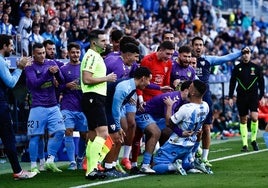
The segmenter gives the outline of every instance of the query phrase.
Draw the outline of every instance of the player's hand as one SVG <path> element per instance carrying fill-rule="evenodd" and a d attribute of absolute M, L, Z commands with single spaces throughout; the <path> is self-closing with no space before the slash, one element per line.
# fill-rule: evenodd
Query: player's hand
<path fill-rule="evenodd" d="M 136 109 L 140 112 L 144 112 L 146 110 L 144 108 L 146 104 L 146 102 L 141 102 L 140 104 L 139 102 L 138 109 Z"/>
<path fill-rule="evenodd" d="M 49 69 L 49 71 L 53 74 L 57 73 L 59 71 L 59 67 L 56 65 L 52 66 L 50 66 Z"/>
<path fill-rule="evenodd" d="M 108 82 L 115 82 L 117 79 L 117 75 L 116 74 L 112 72 L 113 73 L 108 74 L 106 77 Z"/>
<path fill-rule="evenodd" d="M 194 131 L 183 131 L 182 136 L 184 137 L 188 137 L 193 135 L 194 133 Z"/>
<path fill-rule="evenodd" d="M 177 101 L 172 99 L 171 99 L 169 95 L 167 98 L 166 96 L 163 100 L 163 101 L 167 106 L 171 106 Z"/>
<path fill-rule="evenodd" d="M 123 143 L 124 142 L 124 138 L 126 135 L 122 128 L 118 131 L 119 137 L 119 138 L 120 143 Z"/>
<path fill-rule="evenodd" d="M 17 67 L 22 70 L 27 66 L 31 65 L 32 63 L 32 58 L 30 57 L 21 57 L 17 63 Z"/>
<path fill-rule="evenodd" d="M 166 92 L 170 92 L 175 90 L 171 87 L 169 86 L 161 86 L 160 89 L 161 91 L 165 93 Z"/>
<path fill-rule="evenodd" d="M 177 79 L 173 81 L 173 86 L 176 88 L 180 83 L 180 79 Z"/>

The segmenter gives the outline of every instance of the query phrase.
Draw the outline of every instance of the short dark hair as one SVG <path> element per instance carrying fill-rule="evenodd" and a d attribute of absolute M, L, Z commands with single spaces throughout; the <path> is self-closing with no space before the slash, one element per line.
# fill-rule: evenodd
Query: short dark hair
<path fill-rule="evenodd" d="M 43 44 L 45 48 L 48 44 L 51 45 L 55 45 L 55 43 L 51 40 L 45 40 L 43 43 Z"/>
<path fill-rule="evenodd" d="M 122 50 L 120 47 L 120 51 L 122 51 L 122 53 L 127 53 L 127 52 L 131 53 L 135 53 L 139 54 L 139 50 L 138 46 L 132 43 L 126 43 L 126 44 L 122 46 Z"/>
<path fill-rule="evenodd" d="M 10 40 L 12 40 L 12 36 L 4 34 L 0 34 L 0 42 L 1 40 L 0 45 L 0 49 L 3 49 L 4 45 L 8 46 L 9 44 L 10 46 Z"/>
<path fill-rule="evenodd" d="M 34 43 L 33 47 L 33 51 L 37 48 L 43 48 L 45 46 L 41 43 Z"/>
<path fill-rule="evenodd" d="M 200 96 L 203 96 L 207 89 L 207 87 L 205 83 L 200 80 L 197 79 L 193 81 L 193 84 L 197 91 L 199 92 Z"/>
<path fill-rule="evenodd" d="M 192 82 L 193 81 L 188 80 L 183 82 L 182 82 L 180 90 L 183 91 L 184 91 L 184 90 L 189 88 Z"/>
<path fill-rule="evenodd" d="M 127 43 L 132 43 L 138 46 L 139 46 L 139 43 L 134 37 L 130 36 L 123 36 L 120 41 L 119 46 L 121 51 L 121 47 L 122 49 L 124 44 L 125 45 Z"/>
<path fill-rule="evenodd" d="M 201 37 L 197 36 L 193 38 L 192 41 L 192 46 L 196 40 L 201 40 L 203 43 L 204 45 L 204 41 Z"/>
<path fill-rule="evenodd" d="M 79 49 L 80 51 L 81 47 L 78 43 L 74 42 L 70 42 L 67 46 L 67 50 L 69 51 L 73 48 Z"/>
<path fill-rule="evenodd" d="M 118 41 L 122 38 L 124 34 L 121 30 L 117 29 L 116 29 L 112 31 L 110 35 L 111 40 L 114 41 Z"/>
<path fill-rule="evenodd" d="M 162 40 L 164 40 L 165 35 L 168 34 L 173 34 L 174 36 L 174 33 L 173 32 L 168 30 L 169 31 L 165 30 L 162 35 Z"/>
<path fill-rule="evenodd" d="M 152 74 L 150 70 L 146 67 L 138 67 L 134 72 L 134 78 L 139 79 L 143 77 L 143 76 L 148 77 L 150 77 L 151 73 Z"/>
<path fill-rule="evenodd" d="M 96 30 L 92 30 L 89 34 L 89 36 L 88 36 L 90 41 L 92 41 L 96 39 L 98 39 L 99 35 L 103 35 L 106 33 L 104 31 L 99 29 L 94 29 Z"/>
<path fill-rule="evenodd" d="M 192 51 L 190 46 L 184 45 L 180 47 L 178 51 L 180 53 L 191 53 Z"/>
<path fill-rule="evenodd" d="M 170 50 L 174 50 L 175 49 L 175 45 L 170 41 L 165 41 L 161 43 L 159 47 L 159 49 L 166 50 L 166 49 Z"/>

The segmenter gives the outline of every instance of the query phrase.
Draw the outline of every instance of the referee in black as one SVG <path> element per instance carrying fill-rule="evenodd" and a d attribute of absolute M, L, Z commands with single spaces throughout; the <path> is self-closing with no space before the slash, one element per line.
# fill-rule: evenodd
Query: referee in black
<path fill-rule="evenodd" d="M 230 81 L 229 90 L 229 103 L 232 107 L 233 103 L 233 99 L 232 98 L 237 84 L 237 90 L 236 88 L 237 96 L 237 106 L 240 118 L 240 130 L 243 146 L 240 152 L 248 152 L 248 137 L 247 118 L 250 111 L 250 116 L 251 120 L 250 124 L 251 128 L 251 144 L 255 152 L 259 150 L 256 140 L 258 128 L 258 108 L 259 100 L 264 101 L 264 80 L 262 70 L 260 66 L 252 62 L 251 61 L 251 53 L 250 48 L 246 47 L 242 49 L 242 53 L 241 62 L 237 65 L 233 69 Z"/>

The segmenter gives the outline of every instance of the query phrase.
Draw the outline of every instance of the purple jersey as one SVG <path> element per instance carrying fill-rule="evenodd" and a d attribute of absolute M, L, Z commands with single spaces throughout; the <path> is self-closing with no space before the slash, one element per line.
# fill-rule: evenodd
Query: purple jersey
<path fill-rule="evenodd" d="M 65 81 L 64 82 L 60 87 L 63 97 L 61 101 L 61 106 L 60 104 L 61 110 L 64 110 L 77 111 L 81 112 L 82 111 L 81 106 L 82 91 L 80 85 L 80 65 L 82 64 L 75 64 L 67 63 L 67 64 L 61 67 L 60 69 L 64 78 Z M 78 86 L 76 89 L 70 89 L 65 87 L 66 84 L 73 81 L 75 81 Z"/>
<path fill-rule="evenodd" d="M 190 66 L 186 67 L 182 67 L 179 63 L 176 63 L 172 65 L 171 78 L 171 82 L 169 83 L 173 84 L 173 81 L 177 79 L 180 79 L 181 82 L 188 81 L 190 80 L 191 81 L 195 79 L 195 72 L 194 68 Z"/>
<path fill-rule="evenodd" d="M 173 92 L 169 92 L 158 95 L 147 101 L 144 109 L 145 109 L 144 113 L 147 113 L 151 115 L 155 118 L 165 118 L 166 112 L 166 104 L 164 103 L 164 99 L 167 97 L 169 97 L 174 100 L 176 100 L 172 107 L 172 114 L 173 114 L 178 110 L 180 106 L 188 102 L 182 99 L 180 91 L 175 91 Z"/>
<path fill-rule="evenodd" d="M 45 60 L 43 64 L 38 63 L 34 61 L 32 65 L 25 68 L 26 79 L 26 83 L 31 95 L 32 101 L 31 107 L 35 107 L 39 106 L 46 107 L 51 107 L 57 105 L 57 100 L 55 90 L 54 79 L 58 79 L 56 80 L 60 83 L 62 83 L 64 79 L 60 71 L 59 70 L 56 74 L 52 74 L 49 70 L 48 71 L 49 67 L 57 65 L 53 60 Z"/>
<path fill-rule="evenodd" d="M 105 61 L 106 66 L 107 70 L 107 74 L 109 74 L 113 72 L 116 74 L 118 79 L 123 78 L 128 78 L 133 77 L 133 73 L 136 69 L 138 66 L 136 62 L 131 66 L 129 66 L 125 65 L 121 57 L 122 56 L 110 56 L 110 58 L 106 58 Z"/>

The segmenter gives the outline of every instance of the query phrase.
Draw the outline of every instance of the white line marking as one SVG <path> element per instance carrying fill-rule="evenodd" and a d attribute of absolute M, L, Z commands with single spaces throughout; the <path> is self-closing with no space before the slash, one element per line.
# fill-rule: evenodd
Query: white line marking
<path fill-rule="evenodd" d="M 82 188 L 91 187 L 93 186 L 105 184 L 115 182 L 121 181 L 125 180 L 132 179 L 144 176 L 147 176 L 144 174 L 138 174 L 140 175 L 135 175 L 122 178 L 120 178 L 109 180 L 97 182 L 83 185 L 71 187 L 69 188 Z"/>
<path fill-rule="evenodd" d="M 137 175 L 131 176 L 120 178 L 109 180 L 96 182 L 94 183 L 86 184 L 78 186 L 70 187 L 71 188 L 85 188 L 94 186 L 99 185 L 106 184 L 114 182 L 122 181 L 125 180 L 132 179 L 140 177 L 147 176 L 144 174 L 141 174 Z M 262 150 L 250 152 L 243 153 L 229 156 L 219 158 L 210 160 L 210 162 L 214 162 L 223 160 L 232 158 L 236 158 L 237 157 L 249 155 L 263 152 L 268 151 L 268 149 L 262 149 Z M 222 151 L 224 150 L 223 148 Z"/>
<path fill-rule="evenodd" d="M 242 153 L 243 154 L 239 154 L 223 157 L 219 158 L 210 160 L 210 162 L 220 161 L 223 160 L 232 158 L 236 158 L 237 157 L 249 155 L 263 152 L 268 151 L 268 149 L 265 149 L 257 151 Z"/>
<path fill-rule="evenodd" d="M 223 152 L 224 151 L 232 150 L 232 148 L 224 148 L 226 149 L 221 149 L 209 151 L 211 153 Z"/>

